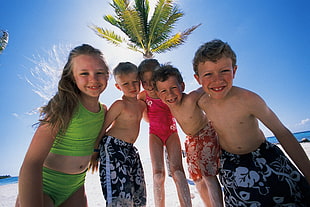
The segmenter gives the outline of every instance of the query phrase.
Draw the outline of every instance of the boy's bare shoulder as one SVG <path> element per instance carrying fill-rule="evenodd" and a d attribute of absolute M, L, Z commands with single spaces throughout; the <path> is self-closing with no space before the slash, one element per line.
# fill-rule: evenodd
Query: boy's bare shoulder
<path fill-rule="evenodd" d="M 203 87 L 201 87 L 197 89 L 192 91 L 187 94 L 183 95 L 186 96 L 187 98 L 194 99 L 196 101 L 202 97 L 205 93 L 203 89 L 201 88 Z"/>
<path fill-rule="evenodd" d="M 119 99 L 115 101 L 114 101 L 111 106 L 110 105 L 109 112 L 111 110 L 120 109 L 124 107 L 125 105 L 125 104 L 124 100 L 120 99 Z"/>
<path fill-rule="evenodd" d="M 254 101 L 258 99 L 262 99 L 258 94 L 254 92 L 247 89 L 234 86 L 232 89 L 232 95 L 234 96 L 238 96 L 240 99 L 240 97 L 245 99 L 245 100 L 249 101 L 253 100 Z"/>

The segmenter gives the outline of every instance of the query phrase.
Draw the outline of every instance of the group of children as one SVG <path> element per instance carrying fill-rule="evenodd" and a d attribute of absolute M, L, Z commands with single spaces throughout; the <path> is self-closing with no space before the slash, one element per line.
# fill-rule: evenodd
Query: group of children
<path fill-rule="evenodd" d="M 59 83 L 58 92 L 41 111 L 41 118 L 20 170 L 19 183 L 19 194 L 15 206 L 87 206 L 84 184 L 87 168 L 97 170 L 99 160 L 99 171 L 102 190 L 107 206 L 147 206 L 147 194 L 143 168 L 138 151 L 134 145 L 140 130 L 140 123 L 142 118 L 149 123 L 149 144 L 153 173 L 153 189 L 155 206 L 165 206 L 165 191 L 164 186 L 165 176 L 164 151 L 167 150 L 170 172 L 176 186 L 180 206 L 192 206 L 190 192 L 182 163 L 181 143 L 178 135 L 176 122 L 186 134 L 185 150 L 189 175 L 194 182 L 205 206 L 310 206 L 310 162 L 306 154 L 291 132 L 284 126 L 273 112 L 257 94 L 232 85 L 237 68 L 235 54 L 228 44 L 220 40 L 213 40 L 202 45 L 195 54 L 193 62 L 194 76 L 201 87 L 188 93 L 184 93 L 185 87 L 181 73 L 178 69 L 169 64 L 160 64 L 156 59 L 146 59 L 137 66 L 129 62 L 120 62 L 113 71 L 116 88 L 124 93 L 122 98 L 114 102 L 109 108 L 99 102 L 99 96 L 106 88 L 109 76 L 109 70 L 101 52 L 89 45 L 81 45 L 71 51 Z M 289 160 L 277 146 L 268 142 L 259 128 L 258 120 L 265 124 L 274 134 L 297 167 Z M 223 187 L 224 199 L 217 175 Z M 145 90 L 140 93 L 140 83 Z"/>

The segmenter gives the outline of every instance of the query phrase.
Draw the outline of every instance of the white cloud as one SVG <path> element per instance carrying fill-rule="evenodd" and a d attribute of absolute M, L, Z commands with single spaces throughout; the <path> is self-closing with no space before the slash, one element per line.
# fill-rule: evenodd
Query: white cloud
<path fill-rule="evenodd" d="M 300 121 L 297 125 L 302 126 L 307 124 L 310 123 L 310 119 L 308 118 L 305 119 Z"/>

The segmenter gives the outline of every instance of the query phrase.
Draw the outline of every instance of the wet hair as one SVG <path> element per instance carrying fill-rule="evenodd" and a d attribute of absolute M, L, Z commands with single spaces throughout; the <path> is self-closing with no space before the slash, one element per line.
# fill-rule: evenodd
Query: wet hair
<path fill-rule="evenodd" d="M 231 58 L 233 67 L 236 66 L 236 55 L 234 51 L 231 48 L 228 43 L 226 43 L 218 39 L 215 39 L 200 46 L 196 52 L 193 61 L 193 69 L 196 75 L 198 75 L 198 67 L 199 63 L 203 63 L 207 61 L 216 62 L 223 57 Z"/>
<path fill-rule="evenodd" d="M 143 74 L 146 72 L 152 71 L 152 72 L 161 65 L 159 64 L 158 60 L 154 59 L 146 59 L 144 60 L 139 64 L 138 69 L 138 74 L 140 79 L 142 80 Z"/>
<path fill-rule="evenodd" d="M 83 44 L 76 47 L 70 51 L 67 62 L 64 67 L 61 77 L 58 84 L 58 91 L 45 106 L 41 107 L 40 112 L 40 124 L 44 124 L 48 123 L 53 129 L 57 128 L 61 134 L 64 134 L 76 109 L 79 102 L 79 97 L 81 93 L 75 82 L 73 74 L 73 59 L 81 55 L 85 55 L 96 56 L 101 58 L 105 64 L 107 72 L 109 72 L 107 65 L 100 50 L 96 49 L 91 46 L 87 44 Z"/>
<path fill-rule="evenodd" d="M 114 68 L 113 73 L 114 78 L 119 75 L 126 75 L 132 73 L 138 73 L 138 70 L 136 65 L 130 62 L 121 62 Z"/>
<path fill-rule="evenodd" d="M 155 84 L 155 89 L 158 90 L 156 86 L 156 82 L 163 82 L 167 80 L 168 80 L 168 78 L 172 76 L 172 77 L 176 77 L 177 80 L 179 84 L 183 83 L 183 79 L 181 74 L 179 70 L 171 65 L 169 64 L 162 64 L 164 65 L 160 65 L 160 67 L 155 70 L 153 74 L 153 80 Z"/>

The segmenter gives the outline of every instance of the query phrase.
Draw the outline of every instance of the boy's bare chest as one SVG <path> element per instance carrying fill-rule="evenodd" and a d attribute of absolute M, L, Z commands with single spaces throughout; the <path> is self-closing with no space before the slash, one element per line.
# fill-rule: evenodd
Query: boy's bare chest
<path fill-rule="evenodd" d="M 139 106 L 141 105 L 134 105 L 130 106 L 126 106 L 121 115 L 123 116 L 123 119 L 134 120 L 140 120 L 142 116 L 143 111 L 142 107 Z"/>

